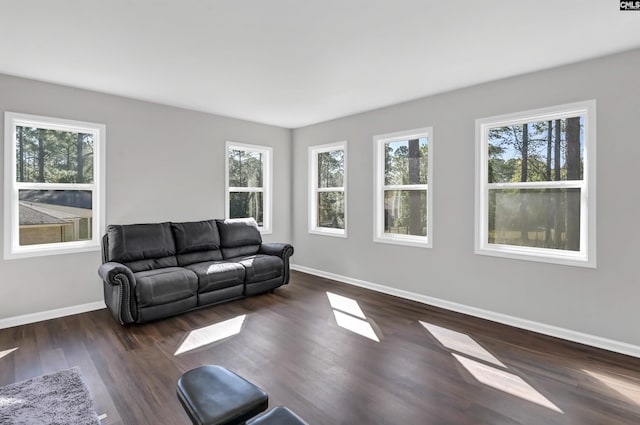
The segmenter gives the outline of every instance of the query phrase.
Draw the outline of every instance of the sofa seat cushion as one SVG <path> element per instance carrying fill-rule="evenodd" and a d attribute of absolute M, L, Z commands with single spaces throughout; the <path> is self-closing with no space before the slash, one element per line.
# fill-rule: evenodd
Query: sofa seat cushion
<path fill-rule="evenodd" d="M 178 267 L 168 267 L 166 268 L 158 269 L 139 272 L 134 274 L 136 281 L 136 296 L 139 308 L 145 307 L 173 302 L 193 296 L 197 294 L 198 284 L 198 278 L 193 271 Z"/>
<path fill-rule="evenodd" d="M 239 257 L 233 258 L 228 261 L 240 264 L 245 268 L 245 283 L 247 284 L 264 281 L 282 276 L 284 271 L 284 264 L 281 258 L 274 256 L 257 254 L 249 256 Z"/>
<path fill-rule="evenodd" d="M 198 280 L 198 292 L 201 293 L 227 288 L 234 286 L 243 284 L 245 276 L 245 269 L 241 264 L 230 262 L 202 262 L 185 266 L 185 268 L 196 273 Z"/>

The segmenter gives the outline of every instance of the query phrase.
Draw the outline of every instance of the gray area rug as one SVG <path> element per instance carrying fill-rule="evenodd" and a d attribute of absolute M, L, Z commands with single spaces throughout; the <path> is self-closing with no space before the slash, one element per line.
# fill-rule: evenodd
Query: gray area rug
<path fill-rule="evenodd" d="M 0 425 L 99 425 L 100 423 L 88 390 L 82 379 L 79 368 L 70 369 L 12 384 L 0 388 Z"/>

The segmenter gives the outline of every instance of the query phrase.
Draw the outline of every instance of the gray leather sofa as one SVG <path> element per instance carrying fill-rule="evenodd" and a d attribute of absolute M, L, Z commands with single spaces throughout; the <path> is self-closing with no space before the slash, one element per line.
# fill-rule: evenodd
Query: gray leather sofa
<path fill-rule="evenodd" d="M 255 219 L 235 219 L 230 220 L 210 220 L 195 222 L 118 225 L 109 225 L 102 240 L 103 263 L 97 272 L 103 281 L 105 304 L 121 324 L 142 323 L 178 314 L 198 308 L 269 291 L 289 282 L 289 257 L 294 253 L 291 244 L 275 243 L 263 243 Z"/>

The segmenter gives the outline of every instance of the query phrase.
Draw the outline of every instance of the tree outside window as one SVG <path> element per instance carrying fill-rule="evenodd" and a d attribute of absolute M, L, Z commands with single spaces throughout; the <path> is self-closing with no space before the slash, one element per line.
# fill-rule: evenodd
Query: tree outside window
<path fill-rule="evenodd" d="M 430 146 L 432 142 L 431 128 L 423 129 L 375 137 L 376 161 L 376 232 L 374 240 L 384 242 L 422 246 L 431 246 L 431 221 L 429 217 L 431 194 L 429 188 L 431 181 L 431 161 Z"/>
<path fill-rule="evenodd" d="M 5 256 L 12 258 L 16 257 L 82 250 L 99 247 L 98 241 L 101 199 L 100 180 L 100 143 L 104 133 L 104 125 L 86 123 L 20 114 L 7 113 L 5 118 L 7 129 L 6 152 L 11 154 L 6 159 L 7 170 L 11 172 L 11 178 L 7 180 L 5 197 L 8 210 L 5 223 L 8 237 L 5 246 Z"/>
<path fill-rule="evenodd" d="M 270 180 L 271 148 L 251 145 L 228 143 L 226 160 L 227 170 L 227 200 L 226 204 L 227 218 L 254 218 L 263 233 L 270 231 Z"/>
<path fill-rule="evenodd" d="M 309 232 L 314 233 L 346 237 L 346 142 L 309 147 L 310 192 L 309 213 Z"/>
<path fill-rule="evenodd" d="M 595 105 L 590 102 L 551 109 L 535 113 L 479 120 L 480 151 L 482 155 L 480 190 L 481 205 L 477 250 L 492 249 L 499 253 L 511 252 L 525 255 L 588 262 L 589 239 L 593 232 L 590 228 L 595 223 L 589 219 L 594 213 L 594 193 L 590 184 L 590 175 L 593 171 L 593 159 L 594 145 L 593 117 Z"/>

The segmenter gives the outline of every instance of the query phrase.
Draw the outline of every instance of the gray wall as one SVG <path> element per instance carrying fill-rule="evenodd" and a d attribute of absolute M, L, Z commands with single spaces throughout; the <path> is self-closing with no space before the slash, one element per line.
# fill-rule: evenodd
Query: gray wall
<path fill-rule="evenodd" d="M 106 223 L 121 223 L 198 220 L 224 217 L 224 156 L 226 140 L 273 147 L 274 161 L 273 234 L 264 236 L 266 241 L 291 241 L 291 130 L 285 129 L 66 87 L 0 75 L 0 112 L 10 111 L 101 123 L 106 124 Z M 0 260 L 0 319 L 103 300 L 102 286 L 96 272 L 100 262 L 100 252 L 90 252 L 15 260 Z M 0 176 L 4 177 L 4 161 L 0 159 Z M 0 123 L 3 135 L 4 116 Z"/>
<path fill-rule="evenodd" d="M 640 142 L 637 129 L 640 116 L 640 50 L 472 87 L 295 130 L 293 134 L 294 224 L 295 264 L 512 316 L 640 346 L 640 320 L 639 231 L 636 223 L 640 214 L 640 199 L 635 172 L 640 165 Z M 474 255 L 474 121 L 478 118 L 579 101 L 597 99 L 597 269 L 564 266 Z M 381 244 L 372 242 L 373 135 L 433 125 L 434 178 L 432 188 L 434 196 L 434 247 L 430 249 Z M 348 139 L 348 239 L 314 235 L 307 233 L 307 146 Z"/>

